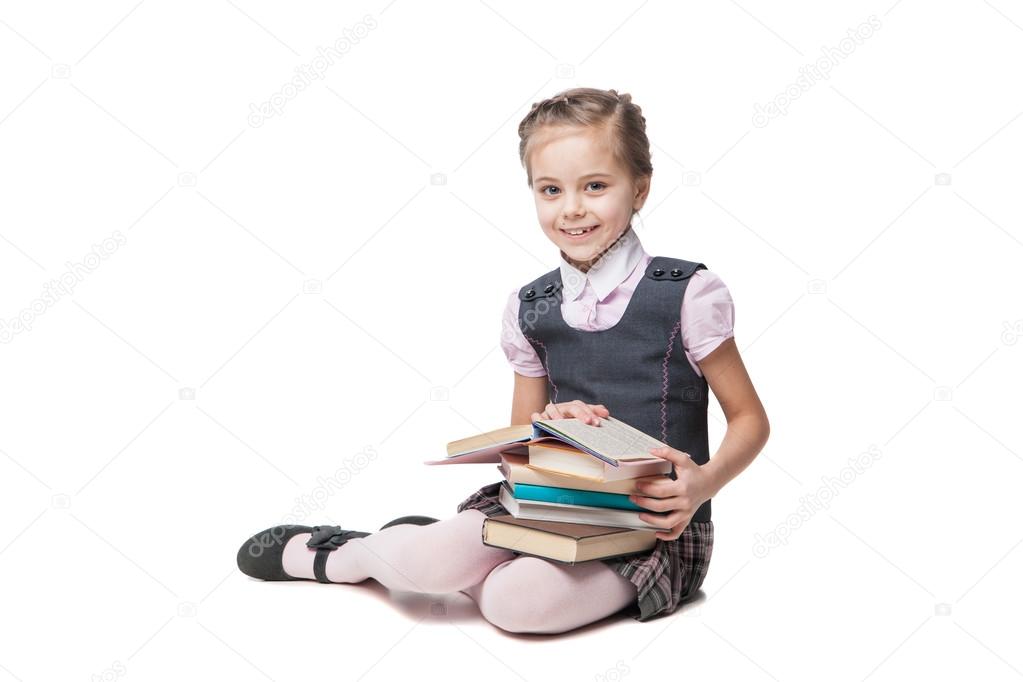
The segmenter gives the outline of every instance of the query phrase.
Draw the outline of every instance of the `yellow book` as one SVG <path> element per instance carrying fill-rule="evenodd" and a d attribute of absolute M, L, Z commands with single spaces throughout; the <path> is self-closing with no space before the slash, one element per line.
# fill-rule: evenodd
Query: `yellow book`
<path fill-rule="evenodd" d="M 580 490 L 643 495 L 637 488 L 637 484 L 644 482 L 654 482 L 666 479 L 666 475 L 660 473 L 633 478 L 605 481 L 598 478 L 586 477 L 543 469 L 532 464 L 526 447 L 519 446 L 500 452 L 502 462 L 496 467 L 510 484 L 522 483 Z"/>

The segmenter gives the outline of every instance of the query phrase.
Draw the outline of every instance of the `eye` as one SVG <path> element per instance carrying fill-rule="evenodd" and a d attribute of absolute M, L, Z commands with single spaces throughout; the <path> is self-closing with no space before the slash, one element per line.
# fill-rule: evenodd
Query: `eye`
<path fill-rule="evenodd" d="M 588 186 L 597 185 L 599 185 L 601 189 L 602 188 L 606 187 L 606 184 L 598 181 L 596 181 L 589 183 Z"/>
<path fill-rule="evenodd" d="M 548 196 L 553 196 L 546 191 L 549 189 L 559 189 L 555 186 L 551 185 L 546 185 L 548 186 L 544 186 L 541 190 L 541 194 L 542 193 Z"/>

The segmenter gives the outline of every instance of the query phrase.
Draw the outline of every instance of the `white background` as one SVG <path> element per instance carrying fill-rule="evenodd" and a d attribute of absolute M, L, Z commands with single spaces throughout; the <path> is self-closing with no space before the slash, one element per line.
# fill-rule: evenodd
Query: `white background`
<path fill-rule="evenodd" d="M 0 679 L 448 679 L 741 679 L 1019 678 L 1023 670 L 1020 634 L 1023 438 L 1018 422 L 1023 325 L 1021 184 L 1023 11 L 1012 2 L 752 3 L 369 3 L 130 2 L 4 4 L 0 9 L 0 381 Z M 771 440 L 755 462 L 714 499 L 717 544 L 701 601 L 646 624 L 618 617 L 559 637 L 510 635 L 485 622 L 465 595 L 389 594 L 377 584 L 263 583 L 237 572 L 234 553 L 248 534 L 286 520 L 370 530 L 401 514 L 452 515 L 459 500 L 498 475 L 491 465 L 426 467 L 448 441 L 509 423 L 512 374 L 499 348 L 500 314 L 509 291 L 557 265 L 558 251 L 541 233 L 517 154 L 517 124 L 535 101 L 576 85 L 619 89 L 643 107 L 653 148 L 654 189 L 637 228 L 648 253 L 702 261 L 728 284 L 737 306 L 736 339 L 772 423 Z M 754 125 L 755 105 L 769 103 L 873 14 L 879 26 L 764 125 Z M 270 99 L 340 37 L 372 22 L 373 27 L 273 115 L 253 126 L 249 108 Z M 870 465 L 835 485 L 851 459 L 873 448 Z M 75 285 L 45 304 L 46 285 L 63 278 Z M 725 429 L 717 404 L 712 406 L 712 451 Z M 828 494 L 828 503 L 801 518 L 800 505 Z M 339 471 L 345 484 L 309 503 Z M 787 526 L 784 544 L 759 544 Z M 10 327 L 23 314 L 31 328 Z"/>

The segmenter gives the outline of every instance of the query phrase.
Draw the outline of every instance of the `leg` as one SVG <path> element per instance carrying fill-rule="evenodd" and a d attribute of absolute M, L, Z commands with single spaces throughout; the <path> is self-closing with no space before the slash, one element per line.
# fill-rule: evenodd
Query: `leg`
<path fill-rule="evenodd" d="M 637 593 L 633 584 L 600 561 L 592 561 L 571 565 L 562 564 L 530 556 L 519 556 L 496 566 L 482 582 L 462 591 L 476 601 L 484 617 L 493 624 L 509 632 L 560 633 L 595 621 L 617 612 L 635 602 Z"/>
<path fill-rule="evenodd" d="M 484 579 L 494 566 L 515 556 L 511 551 L 483 545 L 481 539 L 482 525 L 485 515 L 476 509 L 467 509 L 454 516 L 426 526 L 406 525 L 393 526 L 364 537 L 350 540 L 328 556 L 326 567 L 327 578 L 334 582 L 357 583 L 372 577 L 389 589 L 427 593 L 443 593 L 459 591 Z M 292 576 L 313 579 L 313 559 L 316 552 L 304 546 L 311 534 L 303 533 L 291 538 L 285 548 L 282 561 L 285 572 Z"/>

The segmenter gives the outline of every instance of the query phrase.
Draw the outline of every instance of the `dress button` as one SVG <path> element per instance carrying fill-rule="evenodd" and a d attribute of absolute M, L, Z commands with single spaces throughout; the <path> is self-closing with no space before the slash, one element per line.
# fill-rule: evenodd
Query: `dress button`
<path fill-rule="evenodd" d="M 554 284 L 550 283 L 545 286 L 544 291 L 546 293 L 550 293 L 552 292 L 554 288 Z"/>
<path fill-rule="evenodd" d="M 677 268 L 671 271 L 672 278 L 673 277 L 680 277 L 682 274 L 682 270 Z"/>
<path fill-rule="evenodd" d="M 527 298 L 532 298 L 535 294 L 535 290 L 533 289 L 529 289 L 525 294 L 526 299 Z"/>
<path fill-rule="evenodd" d="M 664 270 L 660 268 L 656 268 L 653 272 L 654 276 L 658 276 L 658 277 L 664 274 Z"/>

